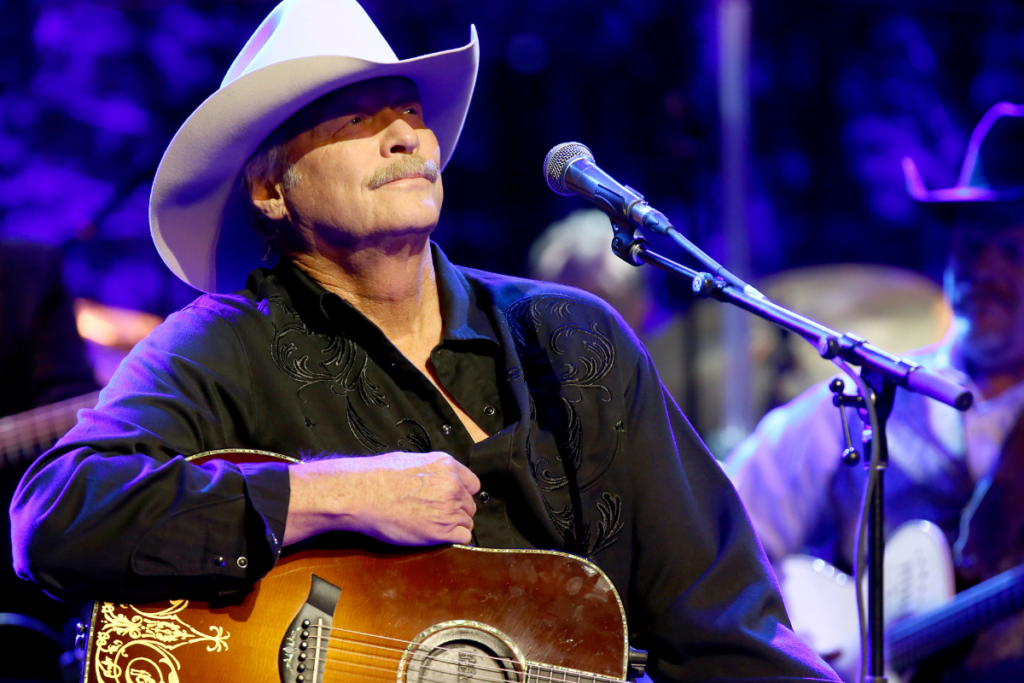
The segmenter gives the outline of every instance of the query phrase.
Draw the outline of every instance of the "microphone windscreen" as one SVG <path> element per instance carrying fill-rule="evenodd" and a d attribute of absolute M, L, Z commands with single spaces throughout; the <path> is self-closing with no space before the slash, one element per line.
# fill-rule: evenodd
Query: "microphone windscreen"
<path fill-rule="evenodd" d="M 544 171 L 548 186 L 556 193 L 565 196 L 575 194 L 566 185 L 564 181 L 566 167 L 573 161 L 580 158 L 585 158 L 593 162 L 594 157 L 590 149 L 581 143 L 575 142 L 566 142 L 557 145 L 550 150 L 544 161 Z"/>

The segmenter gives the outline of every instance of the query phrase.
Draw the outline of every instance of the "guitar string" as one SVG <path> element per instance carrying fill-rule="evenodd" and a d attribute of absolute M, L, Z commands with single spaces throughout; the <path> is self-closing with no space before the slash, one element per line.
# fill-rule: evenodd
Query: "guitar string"
<path fill-rule="evenodd" d="M 350 644 L 374 648 L 405 654 L 406 650 L 392 648 L 354 640 L 344 639 L 332 636 L 323 636 L 329 641 L 349 643 Z M 352 651 L 356 655 L 378 659 L 390 662 L 400 662 L 402 658 L 401 655 L 397 658 Z M 488 658 L 497 661 L 505 661 L 512 667 L 516 662 L 510 659 L 497 657 L 492 657 L 488 655 Z M 481 667 L 476 667 L 477 669 L 490 671 L 503 672 L 507 670 L 499 667 Z M 430 649 L 457 652 L 465 652 L 454 648 L 435 647 Z M 328 645 L 325 649 L 329 652 L 347 652 L 342 648 L 333 648 Z"/>
<path fill-rule="evenodd" d="M 391 652 L 395 652 L 403 655 L 406 653 L 406 649 L 393 648 L 391 647 L 342 638 L 335 636 L 324 636 L 321 638 L 327 638 L 329 642 L 333 641 L 374 648 Z M 493 657 L 487 656 L 495 661 L 504 662 L 510 666 L 517 664 L 517 660 L 495 656 Z M 456 648 L 451 648 L 440 646 L 430 648 L 432 651 L 459 652 L 464 652 Z M 400 661 L 401 656 L 397 659 L 375 655 L 366 654 L 368 656 L 389 661 Z M 497 671 L 501 672 L 506 670 L 499 667 L 478 667 L 484 670 Z M 334 651 L 344 651 L 336 649 Z M 332 649 L 328 646 L 328 650 Z"/>
<path fill-rule="evenodd" d="M 376 675 L 371 673 L 355 671 L 343 671 L 338 669 L 324 670 L 323 676 L 320 680 L 325 683 L 329 680 L 347 680 L 354 676 L 359 676 L 367 679 L 381 681 L 395 681 L 394 675 L 382 676 Z M 344 674 L 341 678 L 329 677 L 330 674 Z"/>
<path fill-rule="evenodd" d="M 576 676 L 578 680 L 585 678 L 595 681 L 618 681 L 619 679 L 593 674 L 570 672 L 561 672 L 554 668 L 538 664 L 533 664 L 535 671 L 532 680 L 543 681 L 558 681 L 553 674 L 562 673 L 561 681 L 566 681 L 565 675 Z M 509 663 L 511 670 L 498 667 L 492 667 L 473 665 L 474 670 L 483 671 L 498 672 L 500 676 L 482 676 L 475 679 L 482 681 L 507 681 L 507 674 L 513 674 L 517 677 L 523 675 L 515 666 L 518 662 L 506 658 L 483 655 L 493 661 L 503 661 Z M 404 653 L 406 651 L 362 642 L 323 636 L 330 642 L 332 640 Z M 392 658 L 354 651 L 350 654 L 399 663 L 401 658 Z M 357 664 L 340 659 L 325 659 L 325 665 L 329 663 L 352 664 L 358 666 L 369 666 Z M 333 648 L 328 645 L 324 648 L 327 652 L 346 653 L 345 648 Z M 454 648 L 435 647 L 431 650 L 442 650 L 452 652 L 465 652 Z M 377 669 L 391 673 L 398 673 L 387 669 Z M 423 678 L 426 682 L 432 679 Z M 526 666 L 529 671 L 530 664 Z"/>
<path fill-rule="evenodd" d="M 416 641 L 407 640 L 331 626 L 329 630 L 360 636 L 391 641 L 405 645 L 419 645 Z M 367 642 L 351 640 L 332 635 L 319 637 L 338 641 L 394 652 L 403 653 L 407 650 Z M 495 661 L 502 662 L 514 667 L 519 662 L 515 659 L 495 656 L 490 658 Z M 588 674 L 587 678 L 615 681 L 620 679 L 600 676 L 596 674 Z M 431 649 L 450 652 L 461 652 L 456 648 L 438 646 Z M 537 680 L 554 681 L 554 677 L 545 677 Z M 504 672 L 503 669 L 492 667 L 487 670 Z M 556 670 L 540 665 L 534 665 L 553 672 Z"/>
<path fill-rule="evenodd" d="M 5 452 L 13 446 L 23 448 L 28 443 L 36 445 L 46 442 L 50 444 L 75 425 L 78 409 L 94 407 L 99 392 L 95 392 L 86 396 L 76 397 L 0 419 L 0 442 Z M 46 432 L 40 432 L 41 425 L 48 428 Z"/>
<path fill-rule="evenodd" d="M 413 645 L 419 645 L 416 641 L 405 640 L 392 637 L 368 633 L 331 626 L 330 630 L 349 634 L 353 635 L 392 641 L 400 644 L 404 646 Z M 396 648 L 359 641 L 348 641 L 373 647 L 403 653 L 405 652 L 405 648 Z M 495 657 L 494 660 L 505 662 L 511 665 L 518 662 L 511 658 Z M 433 650 L 450 651 L 459 651 L 455 648 L 449 648 L 441 646 L 436 646 Z M 342 640 L 340 637 L 331 635 L 326 637 Z"/>
<path fill-rule="evenodd" d="M 529 683 L 533 681 L 546 681 L 552 683 L 572 683 L 568 677 L 572 676 L 576 678 L 576 683 L 583 683 L 583 679 L 590 679 L 595 682 L 602 681 L 609 683 L 622 683 L 620 679 L 575 673 L 567 671 L 561 673 L 551 668 L 546 672 L 535 666 L 535 670 L 532 675 L 528 669 L 525 673 L 515 668 L 511 670 L 495 669 L 489 669 L 500 671 L 505 675 L 496 677 L 484 675 L 473 679 L 477 681 L 484 681 L 508 683 L 510 676 L 514 682 Z M 349 676 L 353 672 L 346 672 L 341 669 L 328 669 L 327 664 L 338 664 L 342 666 L 356 666 L 387 673 L 387 681 L 399 673 L 397 668 L 393 670 L 337 659 L 324 658 L 324 681 L 329 673 L 344 673 Z M 449 680 L 419 676 L 416 680 L 428 683 L 450 683 Z M 553 676 L 538 675 L 547 672 L 561 674 L 561 678 L 557 679 Z M 361 672 L 354 673 L 371 678 L 382 678 Z M 451 667 L 460 666 L 450 662 L 442 662 Z M 474 665 L 471 667 L 476 670 L 485 670 L 485 668 Z M 458 675 L 458 671 L 446 672 L 439 672 Z M 338 651 L 328 647 L 328 651 Z"/>
<path fill-rule="evenodd" d="M 419 644 L 415 641 L 407 640 L 386 636 L 374 634 L 336 627 L 331 626 L 330 630 L 354 635 L 391 641 L 405 646 Z M 516 663 L 515 659 L 509 658 L 495 657 L 496 660 L 512 664 Z M 448 648 L 439 646 L 433 649 L 445 651 L 451 650 L 456 652 L 455 648 Z M 398 649 L 391 648 L 397 652 L 404 652 L 406 648 Z M 377 644 L 373 647 L 383 648 L 385 647 Z"/>
<path fill-rule="evenodd" d="M 404 654 L 406 650 L 370 643 L 341 638 L 337 636 L 320 636 L 330 641 L 342 642 Z M 504 662 L 514 669 L 519 662 L 510 658 L 486 655 L 491 660 L 497 662 Z M 595 674 L 573 674 L 578 676 L 582 675 L 595 681 L 601 680 L 610 681 L 620 680 Z M 473 668 L 483 671 L 490 671 L 505 674 L 509 670 L 498 667 L 477 666 Z M 418 644 L 413 641 L 405 641 L 384 636 L 375 636 L 358 632 L 352 632 L 373 637 L 377 637 L 409 644 Z M 434 651 L 457 652 L 464 652 L 458 649 L 440 646 L 430 648 Z M 535 669 L 553 673 L 557 670 L 541 664 L 533 663 Z M 354 653 L 361 655 L 385 660 L 399 662 L 401 658 L 396 659 L 363 653 Z M 541 681 L 555 681 L 554 676 L 545 676 L 535 675 L 535 679 Z M 501 676 L 497 678 L 482 678 L 477 680 L 504 681 L 505 677 Z M 344 648 L 332 648 L 328 645 L 326 650 L 336 652 L 345 652 Z M 333 626 L 332 630 L 348 631 Z"/>
<path fill-rule="evenodd" d="M 356 645 L 371 647 L 405 654 L 405 650 L 401 650 L 367 643 L 334 637 L 327 637 L 329 641 L 344 642 Z M 395 658 L 352 651 L 353 654 L 396 663 L 400 662 L 402 657 Z M 474 666 L 475 670 L 496 672 L 504 674 L 509 670 L 499 667 Z M 508 663 L 513 669 L 518 662 L 507 658 L 485 655 L 489 659 L 493 661 L 503 661 Z M 345 653 L 347 651 L 343 648 L 333 648 L 328 645 L 325 649 L 329 652 Z M 430 649 L 435 650 L 442 650 L 452 652 L 465 652 L 454 648 L 435 647 Z M 480 680 L 505 680 L 504 675 L 497 678 L 477 679 Z"/>
<path fill-rule="evenodd" d="M 522 675 L 514 666 L 518 662 L 508 658 L 489 655 L 483 655 L 490 659 L 508 663 L 512 671 L 498 667 L 472 666 L 475 670 L 501 673 L 499 677 L 488 676 L 479 677 L 475 680 L 488 681 L 506 681 L 508 674 L 513 674 L 518 677 Z M 594 674 L 579 674 L 572 672 L 559 672 L 552 668 L 534 664 L 536 672 L 534 679 L 540 681 L 558 681 L 553 674 L 562 673 L 562 682 L 566 675 L 595 680 L 612 681 L 621 680 Z M 322 636 L 318 639 L 327 639 L 330 643 L 332 640 L 404 653 L 404 650 L 331 636 Z M 399 663 L 401 657 L 395 658 L 362 652 L 352 651 L 353 655 L 364 656 Z M 325 668 L 328 663 L 336 663 L 340 664 L 366 667 L 368 665 L 357 665 L 343 659 L 331 659 L 325 658 Z M 344 648 L 332 647 L 328 645 L 325 649 L 329 652 L 346 652 Z M 437 647 L 432 649 L 460 652 L 465 651 L 447 647 Z M 397 669 L 393 671 L 380 669 L 389 673 L 397 673 Z M 552 674 L 548 676 L 540 674 Z M 432 679 L 421 679 L 427 681 Z"/>
<path fill-rule="evenodd" d="M 341 666 L 353 666 L 381 672 L 388 674 L 385 678 L 362 672 L 354 672 L 360 675 L 372 678 L 383 678 L 387 680 L 394 680 L 393 677 L 398 674 L 398 669 L 383 668 L 341 659 L 332 659 L 324 657 L 324 680 L 328 673 L 350 673 L 337 668 L 328 668 L 328 664 L 337 664 Z M 419 676 L 416 680 L 428 683 L 451 683 L 447 680 L 423 676 Z M 485 676 L 474 678 L 479 681 L 498 681 L 507 682 L 508 678 L 504 676 L 498 677 Z M 518 681 L 522 681 L 522 673 L 517 670 L 507 671 Z M 452 667 L 457 666 L 453 663 L 445 663 Z M 338 650 L 326 648 L 329 652 Z M 479 670 L 479 667 L 472 667 Z M 396 662 L 400 660 L 392 660 Z"/>
<path fill-rule="evenodd" d="M 24 423 L 0 425 L 0 448 L 4 452 L 20 451 L 29 448 L 45 447 L 53 443 L 61 436 L 74 426 L 74 420 L 58 425 L 49 420 L 34 418 Z M 45 431 L 41 431 L 39 427 L 46 427 Z"/>

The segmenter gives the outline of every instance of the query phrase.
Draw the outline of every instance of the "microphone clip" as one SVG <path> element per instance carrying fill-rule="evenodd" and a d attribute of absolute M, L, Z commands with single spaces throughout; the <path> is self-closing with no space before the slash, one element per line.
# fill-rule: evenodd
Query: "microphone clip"
<path fill-rule="evenodd" d="M 631 223 L 622 219 L 609 215 L 614 234 L 611 245 L 612 250 L 619 258 L 633 266 L 638 267 L 645 262 L 638 257 L 638 252 L 646 248 L 648 244 L 646 240 L 638 236 L 639 229 L 635 229 Z"/>

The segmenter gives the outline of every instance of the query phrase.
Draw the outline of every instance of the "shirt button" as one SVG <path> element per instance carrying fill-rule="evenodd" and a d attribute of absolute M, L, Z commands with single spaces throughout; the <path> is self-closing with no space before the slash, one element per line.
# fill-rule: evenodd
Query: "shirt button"
<path fill-rule="evenodd" d="M 214 564 L 218 567 L 224 567 L 226 563 L 225 559 L 222 557 L 218 557 L 214 560 Z"/>
<path fill-rule="evenodd" d="M 451 424 L 443 424 L 441 427 L 441 431 L 444 436 L 450 436 L 453 430 Z"/>
<path fill-rule="evenodd" d="M 244 569 L 248 566 L 248 561 L 246 557 L 242 556 L 238 558 L 236 563 L 239 568 Z"/>
<path fill-rule="evenodd" d="M 485 491 L 481 491 L 479 495 L 480 502 L 483 504 L 487 504 L 489 501 L 489 494 Z"/>
<path fill-rule="evenodd" d="M 488 406 L 485 406 L 483 411 L 485 415 L 489 416 L 493 416 L 496 412 L 496 411 L 495 407 L 491 405 L 486 405 Z"/>

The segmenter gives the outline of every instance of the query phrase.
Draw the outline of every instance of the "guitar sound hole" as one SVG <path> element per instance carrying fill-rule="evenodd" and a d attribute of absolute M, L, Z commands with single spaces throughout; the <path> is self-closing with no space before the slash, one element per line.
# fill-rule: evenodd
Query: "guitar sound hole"
<path fill-rule="evenodd" d="M 502 639 L 484 630 L 472 627 L 459 626 L 437 630 L 421 639 L 409 657 L 405 675 L 405 683 L 516 683 L 522 680 L 520 664 L 512 648 Z"/>

